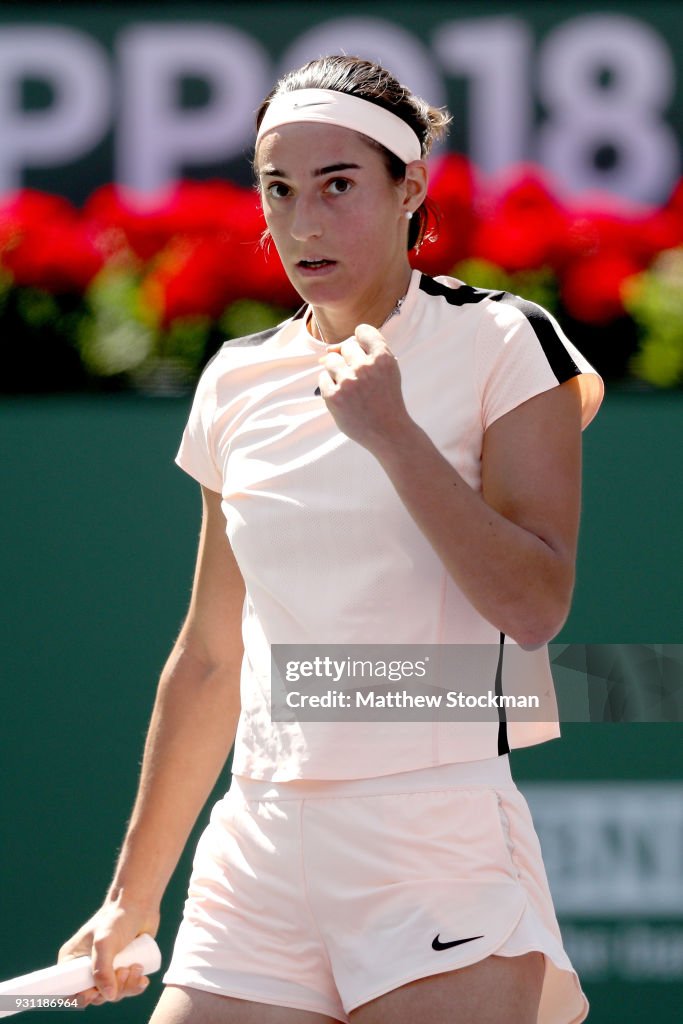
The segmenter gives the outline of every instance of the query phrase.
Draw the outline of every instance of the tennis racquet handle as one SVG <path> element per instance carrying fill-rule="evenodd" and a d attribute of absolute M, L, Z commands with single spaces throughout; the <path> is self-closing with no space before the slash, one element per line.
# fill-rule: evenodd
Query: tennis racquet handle
<path fill-rule="evenodd" d="M 63 961 L 52 966 L 0 983 L 0 994 L 3 998 L 0 1004 L 0 1017 L 6 1017 L 22 1011 L 20 1009 L 7 1009 L 7 996 L 71 996 L 94 986 L 91 958 L 87 955 Z M 113 965 L 115 969 L 138 963 L 143 966 L 145 975 L 158 970 L 161 965 L 161 954 L 156 942 L 150 935 L 145 933 L 138 936 L 114 957 Z"/>

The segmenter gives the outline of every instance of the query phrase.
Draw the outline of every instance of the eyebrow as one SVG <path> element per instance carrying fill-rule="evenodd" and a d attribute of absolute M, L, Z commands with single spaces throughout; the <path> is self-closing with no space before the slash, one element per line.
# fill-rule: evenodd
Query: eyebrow
<path fill-rule="evenodd" d="M 312 172 L 312 177 L 318 177 L 333 173 L 351 169 L 361 169 L 360 165 L 353 163 L 346 163 L 342 162 L 315 169 Z M 284 171 L 271 167 L 265 167 L 260 172 L 262 176 L 289 177 Z"/>

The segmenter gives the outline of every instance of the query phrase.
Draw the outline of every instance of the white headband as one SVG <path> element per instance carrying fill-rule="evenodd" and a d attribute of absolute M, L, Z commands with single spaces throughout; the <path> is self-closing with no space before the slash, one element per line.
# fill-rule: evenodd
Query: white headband
<path fill-rule="evenodd" d="M 390 111 L 372 102 L 353 95 L 327 89 L 302 89 L 278 94 L 271 100 L 258 131 L 256 143 L 268 132 L 282 125 L 303 122 L 327 123 L 347 128 L 365 135 L 378 142 L 401 159 L 405 164 L 421 158 L 421 146 L 417 135 L 407 123 Z"/>

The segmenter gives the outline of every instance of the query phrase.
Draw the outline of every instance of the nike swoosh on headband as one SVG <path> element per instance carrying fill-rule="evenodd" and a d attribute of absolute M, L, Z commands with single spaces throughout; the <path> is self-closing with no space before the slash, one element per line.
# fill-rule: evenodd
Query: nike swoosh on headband
<path fill-rule="evenodd" d="M 311 88 L 276 94 L 269 103 L 258 130 L 256 144 L 267 133 L 289 123 L 312 122 L 318 124 L 325 123 L 347 128 L 375 140 L 407 163 L 421 158 L 421 144 L 417 134 L 408 123 L 391 111 L 359 96 L 326 89 Z"/>
<path fill-rule="evenodd" d="M 318 101 L 303 103 L 294 102 L 292 105 L 294 109 L 300 109 L 308 107 L 319 106 L 329 106 L 331 101 L 321 100 Z"/>

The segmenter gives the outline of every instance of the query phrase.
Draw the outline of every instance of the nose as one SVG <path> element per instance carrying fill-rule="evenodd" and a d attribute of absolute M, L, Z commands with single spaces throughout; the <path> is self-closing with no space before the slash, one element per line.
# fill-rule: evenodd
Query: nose
<path fill-rule="evenodd" d="M 314 196 L 308 197 L 300 195 L 296 200 L 290 227 L 292 237 L 298 241 L 304 241 L 322 236 L 321 211 Z"/>

